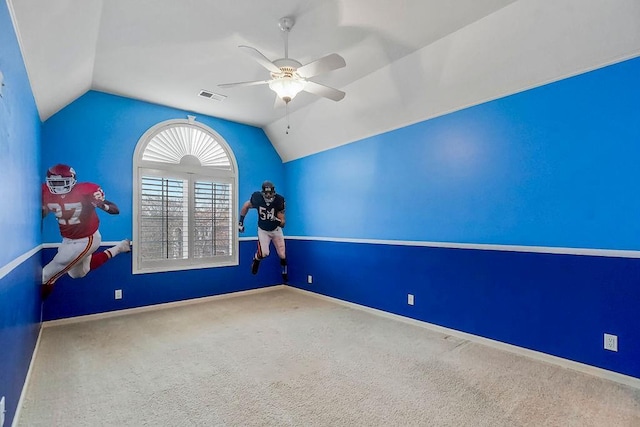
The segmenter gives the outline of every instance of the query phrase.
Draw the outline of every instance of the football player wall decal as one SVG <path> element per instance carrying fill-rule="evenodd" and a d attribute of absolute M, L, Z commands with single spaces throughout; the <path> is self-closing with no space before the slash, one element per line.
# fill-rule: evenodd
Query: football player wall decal
<path fill-rule="evenodd" d="M 52 261 L 43 268 L 42 276 L 41 297 L 45 300 L 52 291 L 56 281 L 66 273 L 73 278 L 83 277 L 90 271 L 96 269 L 115 256 L 124 252 L 131 252 L 130 241 L 126 238 L 114 246 L 102 252 L 94 253 L 101 245 L 101 237 L 99 230 L 99 220 L 96 208 L 113 215 L 119 214 L 119 209 L 116 204 L 105 199 L 104 193 L 99 185 L 88 182 L 77 182 L 76 171 L 66 164 L 56 164 L 48 169 L 45 183 L 42 184 L 42 216 L 43 220 L 50 212 L 54 214 L 58 222 L 60 233 L 63 239 Z"/>
<path fill-rule="evenodd" d="M 280 259 L 280 263 L 282 268 L 282 278 L 284 283 L 288 283 L 288 276 L 286 255 L 285 248 L 285 242 L 282 229 L 285 225 L 285 198 L 275 192 L 275 187 L 271 181 L 264 181 L 262 185 L 262 191 L 257 191 L 252 194 L 249 200 L 244 203 L 240 211 L 239 226 L 239 231 L 244 233 L 244 219 L 249 210 L 253 208 L 257 210 L 258 214 L 258 241 L 257 250 L 253 258 L 252 265 L 252 274 L 257 274 L 260 263 L 260 261 L 268 256 L 270 252 L 269 247 L 272 241 Z"/>

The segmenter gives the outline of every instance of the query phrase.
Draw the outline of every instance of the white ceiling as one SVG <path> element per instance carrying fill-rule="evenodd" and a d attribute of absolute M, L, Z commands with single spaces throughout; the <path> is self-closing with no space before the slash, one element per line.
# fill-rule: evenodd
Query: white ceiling
<path fill-rule="evenodd" d="M 262 127 L 282 158 L 287 161 L 596 68 L 628 58 L 640 55 L 640 0 L 249 0 L 7 0 L 14 22 L 41 119 L 45 120 L 86 92 L 96 90 Z M 284 57 L 284 38 L 277 21 L 284 16 L 295 17 L 295 24 L 289 35 L 289 56 L 305 64 L 335 51 L 346 59 L 347 67 L 311 79 L 347 92 L 344 100 L 336 102 L 302 92 L 289 104 L 288 118 L 285 109 L 274 109 L 274 94 L 266 85 L 220 89 L 217 84 L 268 79 L 268 72 L 237 47 L 242 44 L 255 47 L 271 60 Z M 227 96 L 222 102 L 196 96 L 203 89 Z"/>

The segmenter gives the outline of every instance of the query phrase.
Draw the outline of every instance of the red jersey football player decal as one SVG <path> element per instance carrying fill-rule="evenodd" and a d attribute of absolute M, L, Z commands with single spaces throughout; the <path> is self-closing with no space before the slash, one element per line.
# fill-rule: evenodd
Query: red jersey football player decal
<path fill-rule="evenodd" d="M 101 236 L 98 229 L 99 225 L 99 219 L 96 210 L 98 208 L 110 214 L 119 214 L 119 210 L 116 204 L 105 199 L 103 190 L 96 184 L 87 182 L 77 183 L 75 170 L 68 165 L 58 164 L 48 168 L 46 182 L 42 186 L 42 218 L 52 212 L 57 219 L 61 235 L 63 239 L 53 260 L 43 268 L 42 287 L 42 297 L 45 298 L 52 292 L 55 281 L 65 274 L 73 278 L 84 277 L 89 271 L 97 268 L 113 257 L 121 253 L 130 251 L 130 241 L 126 239 L 121 241 L 116 245 L 100 253 L 94 253 L 99 247 L 101 243 Z"/>

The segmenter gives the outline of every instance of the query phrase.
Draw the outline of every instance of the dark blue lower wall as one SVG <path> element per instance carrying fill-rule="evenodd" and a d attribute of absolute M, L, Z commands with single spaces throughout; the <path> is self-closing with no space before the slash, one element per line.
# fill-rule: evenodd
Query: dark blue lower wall
<path fill-rule="evenodd" d="M 465 249 L 456 249 L 380 244 L 351 243 L 305 240 L 287 240 L 291 284 L 303 289 L 362 305 L 503 342 L 635 377 L 640 378 L 640 259 Z M 604 332 L 618 335 L 618 353 L 602 349 Z M 415 295 L 415 305 L 409 306 L 406 299 L 409 293 Z M 307 275 L 313 275 L 313 284 L 307 284 Z"/>
<path fill-rule="evenodd" d="M 132 275 L 132 253 L 120 254 L 83 278 L 75 279 L 65 276 L 57 281 L 54 290 L 44 304 L 43 320 L 45 321 L 112 311 L 204 297 L 254 289 L 281 283 L 279 258 L 273 253 L 262 262 L 259 273 L 255 276 L 251 274 L 251 261 L 256 248 L 257 240 L 240 241 L 240 265 L 235 267 L 227 267 Z M 42 260 L 44 266 L 54 257 L 57 248 L 43 249 Z M 115 300 L 114 294 L 116 289 L 122 289 L 123 299 Z M 99 251 L 107 248 L 102 246 Z"/>
<path fill-rule="evenodd" d="M 40 326 L 40 319 L 39 282 L 33 279 L 41 276 L 40 269 L 40 253 L 38 252 L 0 279 L 0 395 L 5 395 L 5 402 L 6 414 L 5 425 L 11 425 L 19 400 L 36 344 Z"/>

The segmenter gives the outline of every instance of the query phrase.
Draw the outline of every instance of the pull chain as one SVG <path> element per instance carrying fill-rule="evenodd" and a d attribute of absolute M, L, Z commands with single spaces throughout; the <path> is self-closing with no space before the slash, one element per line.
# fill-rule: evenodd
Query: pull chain
<path fill-rule="evenodd" d="M 286 115 L 287 123 L 286 132 L 285 132 L 288 136 L 290 128 L 289 122 L 289 118 L 288 103 L 286 103 L 285 105 L 286 111 Z"/>

